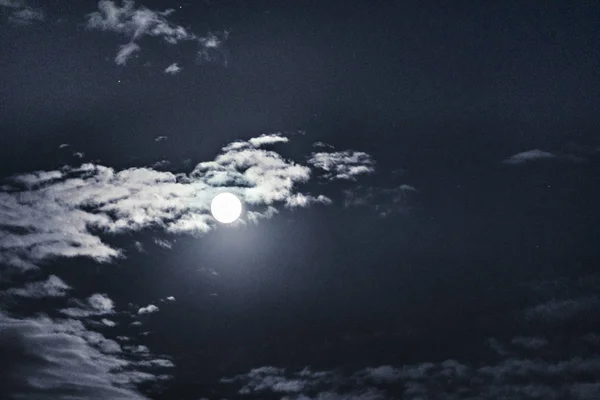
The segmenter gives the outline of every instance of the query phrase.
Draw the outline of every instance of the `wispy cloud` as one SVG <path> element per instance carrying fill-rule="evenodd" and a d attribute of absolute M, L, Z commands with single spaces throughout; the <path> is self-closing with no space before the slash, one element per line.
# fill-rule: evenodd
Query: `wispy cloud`
<path fill-rule="evenodd" d="M 41 9 L 28 6 L 25 1 L 17 0 L 0 0 L 0 7 L 11 9 L 9 17 L 10 22 L 16 25 L 29 25 L 35 22 L 40 22 L 45 20 L 45 14 Z"/>
<path fill-rule="evenodd" d="M 373 173 L 375 164 L 370 155 L 366 153 L 348 150 L 339 152 L 321 152 L 313 153 L 308 160 L 309 164 L 326 172 L 324 176 L 327 179 L 334 180 L 338 179 L 347 180 L 355 180 L 358 175 Z"/>
<path fill-rule="evenodd" d="M 77 307 L 72 307 L 59 310 L 61 313 L 70 317 L 79 318 L 83 318 L 91 316 L 114 314 L 114 302 L 105 294 L 96 293 L 87 298 L 87 304 L 76 301 Z"/>
<path fill-rule="evenodd" d="M 162 248 L 166 249 L 170 249 L 174 246 L 173 245 L 170 241 L 162 239 L 156 238 L 154 238 L 153 241 L 156 245 Z"/>
<path fill-rule="evenodd" d="M 179 73 L 182 69 L 177 63 L 173 63 L 166 68 L 164 72 L 167 74 L 175 75 L 175 74 Z"/>
<path fill-rule="evenodd" d="M 0 313 L 0 351 L 3 355 L 0 359 L 0 386 L 3 394 L 9 398 L 62 399 L 73 398 L 74 392 L 78 398 L 147 399 L 134 388 L 138 383 L 165 379 L 164 375 L 158 375 L 146 366 L 130 360 L 128 355 L 117 342 L 111 340 L 96 332 L 86 329 L 81 322 L 72 320 L 54 320 L 44 317 L 29 319 L 16 319 Z"/>
<path fill-rule="evenodd" d="M 418 190 L 410 185 L 403 184 L 392 188 L 387 188 L 368 186 L 360 186 L 350 189 L 344 190 L 344 203 L 345 207 L 366 207 L 371 208 L 376 211 L 379 216 L 386 217 L 398 213 L 404 213 L 409 211 L 409 197 Z"/>
<path fill-rule="evenodd" d="M 552 399 L 565 398 L 583 400 L 594 399 L 600 392 L 600 385 L 594 383 L 594 377 L 600 377 L 600 358 L 592 356 L 587 358 L 569 358 L 559 361 L 552 360 L 519 358 L 507 358 L 499 362 L 480 366 L 471 365 L 451 359 L 445 361 L 403 365 L 398 367 L 387 365 L 365 368 L 349 374 L 341 371 L 312 371 L 307 368 L 296 372 L 273 367 L 263 367 L 235 377 L 221 379 L 222 384 L 237 385 L 239 394 L 265 396 L 276 394 L 290 400 L 336 399 L 376 400 L 395 399 L 400 392 L 403 399 L 451 398 L 456 400 L 512 398 L 519 399 Z"/>
<path fill-rule="evenodd" d="M 110 32 L 122 35 L 127 38 L 129 42 L 121 47 L 115 61 L 120 65 L 124 65 L 130 55 L 140 50 L 138 41 L 145 37 L 152 37 L 159 38 L 170 44 L 175 44 L 187 41 L 195 41 L 198 45 L 198 57 L 205 61 L 213 61 L 216 53 L 220 52 L 224 42 L 227 38 L 227 34 L 219 34 L 209 33 L 205 36 L 199 36 L 183 27 L 170 21 L 169 17 L 175 12 L 172 8 L 163 11 L 151 10 L 143 6 L 136 7 L 134 2 L 130 0 L 124 0 L 121 6 L 111 0 L 101 0 L 98 4 L 98 10 L 87 15 L 86 27 L 90 29 Z"/>
<path fill-rule="evenodd" d="M 116 56 L 115 57 L 115 63 L 118 65 L 126 65 L 128 60 L 135 54 L 141 50 L 140 46 L 133 42 L 128 43 L 120 46 Z"/>
<path fill-rule="evenodd" d="M 54 275 L 50 275 L 47 280 L 43 281 L 33 282 L 27 284 L 22 288 L 13 288 L 7 289 L 4 294 L 30 298 L 59 297 L 63 297 L 66 296 L 71 287 L 58 277 Z"/>
<path fill-rule="evenodd" d="M 553 159 L 557 157 L 555 154 L 537 149 L 533 149 L 535 150 L 531 150 L 515 154 L 508 158 L 503 161 L 503 163 L 508 164 L 516 165 L 523 164 L 529 162 L 541 160 Z"/>

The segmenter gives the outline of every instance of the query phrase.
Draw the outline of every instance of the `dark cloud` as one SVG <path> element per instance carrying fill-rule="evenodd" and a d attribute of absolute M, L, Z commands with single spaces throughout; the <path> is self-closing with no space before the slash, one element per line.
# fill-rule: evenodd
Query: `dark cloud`
<path fill-rule="evenodd" d="M 405 213 L 410 209 L 409 204 L 409 199 L 411 194 L 418 191 L 412 186 L 404 184 L 393 188 L 386 188 L 370 186 L 359 186 L 352 189 L 348 189 L 343 192 L 344 198 L 344 207 L 365 207 L 372 208 L 380 217 L 386 217 L 398 213 Z"/>
<path fill-rule="evenodd" d="M 42 9 L 30 7 L 27 2 L 18 0 L 0 0 L 0 6 L 11 10 L 9 16 L 9 21 L 15 25 L 29 25 L 35 22 L 40 22 L 45 20 L 45 14 Z"/>
<path fill-rule="evenodd" d="M 86 329 L 80 322 L 72 320 L 54 320 L 44 317 L 32 319 L 15 319 L 0 313 L 0 385 L 3 396 L 10 398 L 61 399 L 85 398 L 142 399 L 146 398 L 135 389 L 135 385 L 141 382 L 153 381 L 162 378 L 154 373 L 142 371 L 134 362 L 129 361 L 118 343 L 106 338 L 100 334 Z"/>

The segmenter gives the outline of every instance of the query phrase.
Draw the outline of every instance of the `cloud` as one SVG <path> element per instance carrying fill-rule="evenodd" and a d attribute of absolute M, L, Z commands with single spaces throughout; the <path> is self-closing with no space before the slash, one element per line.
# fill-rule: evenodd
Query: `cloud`
<path fill-rule="evenodd" d="M 96 293 L 87 298 L 87 304 L 83 304 L 79 302 L 76 302 L 78 307 L 72 307 L 59 310 L 61 313 L 70 317 L 79 318 L 83 318 L 91 316 L 114 314 L 114 302 L 105 294 Z"/>
<path fill-rule="evenodd" d="M 165 298 L 167 299 L 165 300 L 171 301 L 175 301 L 175 297 L 173 296 L 169 296 Z"/>
<path fill-rule="evenodd" d="M 18 25 L 29 25 L 35 22 L 45 21 L 45 16 L 44 12 L 40 9 L 35 9 L 27 7 L 22 9 L 15 11 L 10 15 L 9 20 L 12 23 Z"/>
<path fill-rule="evenodd" d="M 209 33 L 205 36 L 199 36 L 181 26 L 169 21 L 169 17 L 175 12 L 172 8 L 162 11 L 151 10 L 143 6 L 135 7 L 134 1 L 128 0 L 123 1 L 121 6 L 110 0 L 101 0 L 98 4 L 98 10 L 88 14 L 86 18 L 86 27 L 91 30 L 97 30 L 115 33 L 123 36 L 128 39 L 129 43 L 120 47 L 119 53 L 115 60 L 120 65 L 124 65 L 128 57 L 132 52 L 140 50 L 138 41 L 145 37 L 159 38 L 172 45 L 187 41 L 192 41 L 198 44 L 198 57 L 205 61 L 211 61 L 216 58 L 216 54 L 220 52 L 224 42 L 227 38 L 227 33 Z"/>
<path fill-rule="evenodd" d="M 313 147 L 322 148 L 332 149 L 336 148 L 332 145 L 322 142 L 315 142 L 314 144 L 313 142 Z"/>
<path fill-rule="evenodd" d="M 147 305 L 149 306 L 139 308 L 138 312 L 137 312 L 139 315 L 148 314 L 154 313 L 159 311 L 159 308 L 156 306 L 152 304 Z"/>
<path fill-rule="evenodd" d="M 103 263 L 123 257 L 123 251 L 104 241 L 103 237 L 149 229 L 160 229 L 168 233 L 204 234 L 214 228 L 216 224 L 210 212 L 210 202 L 218 192 L 227 191 L 234 193 L 244 202 L 248 220 L 252 222 L 275 215 L 277 206 L 305 207 L 315 203 L 329 203 L 329 199 L 322 195 L 299 192 L 298 186 L 310 180 L 311 172 L 310 167 L 296 163 L 271 150 L 264 150 L 261 146 L 276 143 L 285 143 L 288 139 L 278 135 L 264 135 L 245 142 L 235 142 L 224 147 L 214 160 L 199 163 L 189 174 L 178 174 L 146 168 L 131 168 L 118 171 L 109 167 L 88 163 L 75 167 L 64 167 L 58 170 L 21 174 L 11 177 L 0 192 L 0 207 L 4 216 L 0 221 L 0 262 L 23 270 L 34 268 L 40 263 L 56 257 L 85 257 Z M 347 153 L 351 160 L 373 164 L 372 158 L 364 153 Z M 350 173 L 337 156 L 331 170 L 333 174 Z"/>
<path fill-rule="evenodd" d="M 325 178 L 331 180 L 341 179 L 346 180 L 355 180 L 357 175 L 373 173 L 375 163 L 367 153 L 347 150 L 340 152 L 318 152 L 312 154 L 308 161 L 309 164 L 315 167 L 326 171 Z"/>
<path fill-rule="evenodd" d="M 134 241 L 134 246 L 137 251 L 141 253 L 145 252 L 144 247 L 142 243 L 138 241 Z"/>
<path fill-rule="evenodd" d="M 291 207 L 306 207 L 312 204 L 316 204 L 318 203 L 328 205 L 332 203 L 331 199 L 323 195 L 315 197 L 298 193 L 293 195 L 288 198 L 286 202 L 286 206 Z"/>
<path fill-rule="evenodd" d="M 553 159 L 557 157 L 555 154 L 537 149 L 535 149 L 515 154 L 502 162 L 506 164 L 516 165 L 523 164 L 529 162 L 547 159 Z"/>
<path fill-rule="evenodd" d="M 97 293 L 92 295 L 88 298 L 88 302 L 92 308 L 96 310 L 101 313 L 110 313 L 113 311 L 114 305 L 113 301 L 106 295 Z"/>
<path fill-rule="evenodd" d="M 511 342 L 513 345 L 521 347 L 527 349 L 532 349 L 537 350 L 542 348 L 548 345 L 548 341 L 544 338 L 534 337 L 514 337 Z"/>
<path fill-rule="evenodd" d="M 228 31 L 223 31 L 219 32 L 209 32 L 206 36 L 198 38 L 199 48 L 197 55 L 197 61 L 201 63 L 204 62 L 220 62 L 226 66 L 229 60 L 227 54 L 223 49 L 225 41 L 228 39 L 229 33 Z"/>
<path fill-rule="evenodd" d="M 359 186 L 355 188 L 344 190 L 344 207 L 368 207 L 373 209 L 380 217 L 387 217 L 393 214 L 404 213 L 410 210 L 409 203 L 411 194 L 418 191 L 412 186 L 404 184 L 391 188 L 386 188 L 370 186 Z"/>
<path fill-rule="evenodd" d="M 286 395 L 282 399 L 306 400 L 313 399 L 391 399 L 400 398 L 410 400 L 439 398 L 461 400 L 512 398 L 519 399 L 556 399 L 567 398 L 577 400 L 596 398 L 600 393 L 600 386 L 596 383 L 600 376 L 600 358 L 593 356 L 585 358 L 574 357 L 561 360 L 510 358 L 485 365 L 470 365 L 451 359 L 440 362 L 430 362 L 404 365 L 396 367 L 388 365 L 367 368 L 351 373 L 336 370 L 312 372 L 307 368 L 298 372 L 288 371 L 273 367 L 256 368 L 248 373 L 220 380 L 224 384 L 237 386 L 240 394 L 263 396 L 270 394 Z"/>
<path fill-rule="evenodd" d="M 41 9 L 29 7 L 25 1 L 15 0 L 0 0 L 0 7 L 8 8 L 12 10 L 9 16 L 9 22 L 10 22 L 16 25 L 29 25 L 35 22 L 40 22 L 45 20 L 45 14 Z"/>
<path fill-rule="evenodd" d="M 106 338 L 99 333 L 87 330 L 80 322 L 71 320 L 53 320 L 46 317 L 31 319 L 16 319 L 0 313 L 0 362 L 0 385 L 3 395 L 9 398 L 61 399 L 86 398 L 133 399 L 147 399 L 134 388 L 137 383 L 158 380 L 159 376 L 145 371 L 129 360 L 118 343 Z"/>
<path fill-rule="evenodd" d="M 600 299 L 595 295 L 588 295 L 583 297 L 563 299 L 553 299 L 546 302 L 531 307 L 525 310 L 524 315 L 529 320 L 537 320 L 545 322 L 563 322 L 571 320 L 575 318 L 584 316 L 592 312 L 596 312 L 600 311 Z"/>
<path fill-rule="evenodd" d="M 173 248 L 172 247 L 172 243 L 170 241 L 156 238 L 153 240 L 156 245 L 162 248 L 169 249 Z"/>
<path fill-rule="evenodd" d="M 168 74 L 174 75 L 180 72 L 182 69 L 183 68 L 179 67 L 177 63 L 173 63 L 166 68 L 164 72 Z"/>
<path fill-rule="evenodd" d="M 136 53 L 141 50 L 140 46 L 133 42 L 128 43 L 120 46 L 116 56 L 115 57 L 115 63 L 118 65 L 126 65 L 128 60 Z"/>
<path fill-rule="evenodd" d="M 156 142 L 159 142 L 164 141 L 168 139 L 168 136 L 158 136 L 154 138 L 155 143 Z"/>
<path fill-rule="evenodd" d="M 59 297 L 63 297 L 67 295 L 67 291 L 72 288 L 58 277 L 54 275 L 50 275 L 47 280 L 29 283 L 22 288 L 13 288 L 7 289 L 4 293 L 11 295 L 30 298 Z"/>
<path fill-rule="evenodd" d="M 114 321 L 104 318 L 102 319 L 101 320 L 102 324 L 103 324 L 109 327 L 113 327 L 117 325 L 116 324 Z"/>
<path fill-rule="evenodd" d="M 21 0 L 0 0 L 0 6 L 10 8 L 20 8 L 25 7 L 25 2 Z"/>

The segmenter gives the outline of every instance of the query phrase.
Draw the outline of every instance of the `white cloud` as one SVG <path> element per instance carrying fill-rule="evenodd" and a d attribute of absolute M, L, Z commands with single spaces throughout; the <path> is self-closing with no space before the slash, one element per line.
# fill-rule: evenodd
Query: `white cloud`
<path fill-rule="evenodd" d="M 246 205 L 248 220 L 255 222 L 261 218 L 268 218 L 276 214 L 278 206 L 304 207 L 314 203 L 330 203 L 324 195 L 300 193 L 298 185 L 310 179 L 312 169 L 284 158 L 274 151 L 259 147 L 274 143 L 284 143 L 288 140 L 279 135 L 265 135 L 245 142 L 236 142 L 225 147 L 213 161 L 201 162 L 188 174 L 175 174 L 147 168 L 131 168 L 119 171 L 105 166 L 87 163 L 77 167 L 64 167 L 59 170 L 37 172 L 13 176 L 0 193 L 0 206 L 3 210 L 3 217 L 0 221 L 0 262 L 22 269 L 33 268 L 41 262 L 57 257 L 86 257 L 101 262 L 109 262 L 124 255 L 122 250 L 106 243 L 101 237 L 151 228 L 160 229 L 168 233 L 203 234 L 217 226 L 210 212 L 210 202 L 217 193 L 225 190 L 236 194 Z M 349 158 L 358 162 L 373 163 L 366 153 L 350 153 Z M 337 161 L 332 170 L 339 171 L 345 170 Z"/>
<path fill-rule="evenodd" d="M 122 61 L 122 66 L 132 52 L 141 50 L 137 42 L 144 37 L 162 38 L 167 44 L 175 44 L 186 41 L 195 41 L 199 45 L 198 57 L 205 61 L 213 61 L 227 38 L 227 33 L 209 33 L 205 36 L 199 36 L 181 26 L 170 21 L 169 18 L 175 10 L 171 9 L 161 11 L 151 10 L 143 6 L 136 7 L 133 1 L 129 0 L 122 1 L 122 7 L 110 0 L 101 0 L 98 4 L 98 10 L 87 15 L 86 28 L 93 30 L 107 31 L 122 35 L 128 39 L 129 43 L 121 47 L 122 58 L 117 55 L 116 62 Z"/>
<path fill-rule="evenodd" d="M 147 305 L 149 306 L 139 308 L 139 309 L 137 313 L 140 315 L 154 313 L 159 311 L 159 308 L 156 306 L 152 304 Z"/>
<path fill-rule="evenodd" d="M 162 248 L 169 249 L 173 248 L 172 247 L 172 243 L 170 241 L 162 239 L 156 238 L 153 239 L 153 240 L 156 245 Z"/>
<path fill-rule="evenodd" d="M 103 324 L 109 327 L 113 327 L 117 325 L 116 324 L 114 321 L 104 318 L 101 321 Z"/>
<path fill-rule="evenodd" d="M 55 321 L 45 317 L 33 319 L 15 319 L 0 313 L 0 353 L 5 354 L 0 359 L 0 383 L 3 395 L 9 398 L 62 399 L 72 399 L 75 392 L 77 398 L 147 399 L 134 388 L 137 383 L 159 379 L 155 375 L 141 370 L 133 363 L 127 360 L 119 344 L 95 332 L 87 330 L 80 322 L 71 320 Z"/>
<path fill-rule="evenodd" d="M 88 298 L 88 302 L 92 308 L 96 310 L 101 313 L 110 313 L 113 311 L 114 305 L 113 301 L 106 295 L 97 293 L 92 295 Z"/>
<path fill-rule="evenodd" d="M 63 314 L 75 318 L 83 318 L 91 316 L 114 314 L 114 302 L 105 294 L 96 293 L 87 298 L 87 304 L 84 304 L 77 302 L 78 307 L 71 307 L 59 310 Z"/>
<path fill-rule="evenodd" d="M 515 165 L 522 164 L 528 162 L 546 159 L 552 159 L 557 157 L 555 154 L 537 149 L 534 149 L 516 154 L 503 161 L 503 163 Z"/>
<path fill-rule="evenodd" d="M 66 292 L 72 288 L 55 275 L 50 275 L 47 280 L 29 283 L 22 288 L 11 288 L 5 291 L 6 294 L 24 297 L 32 298 L 55 297 L 64 297 L 68 293 Z"/>
<path fill-rule="evenodd" d="M 339 152 L 321 152 L 313 153 L 307 163 L 325 171 L 326 173 L 324 177 L 331 180 L 339 179 L 346 180 L 355 180 L 357 175 L 373 173 L 375 164 L 370 155 L 366 153 L 347 150 Z"/>
<path fill-rule="evenodd" d="M 165 300 L 171 301 L 175 301 L 175 297 L 173 296 L 169 296 L 165 298 L 167 299 Z"/>
<path fill-rule="evenodd" d="M 332 149 L 336 148 L 332 145 L 322 142 L 315 142 L 314 144 L 313 142 L 313 147 L 322 148 Z"/>
<path fill-rule="evenodd" d="M 164 141 L 168 139 L 168 136 L 158 136 L 154 138 L 155 143 L 156 142 L 159 142 Z"/>
<path fill-rule="evenodd" d="M 173 63 L 166 68 L 164 72 L 168 74 L 174 75 L 180 72 L 182 69 L 183 68 L 179 67 L 177 63 Z"/>
<path fill-rule="evenodd" d="M 259 147 L 272 144 L 279 143 L 286 143 L 290 140 L 286 137 L 282 136 L 278 134 L 264 134 L 258 137 L 249 139 L 248 143 L 255 147 Z"/>
<path fill-rule="evenodd" d="M 141 50 L 140 46 L 134 42 L 130 42 L 126 44 L 119 46 L 119 49 L 115 58 L 115 63 L 118 65 L 126 65 L 128 60 L 136 53 Z"/>
<path fill-rule="evenodd" d="M 298 193 L 293 195 L 288 198 L 286 202 L 286 206 L 291 207 L 306 207 L 309 205 L 317 203 L 324 204 L 328 205 L 332 203 L 331 199 L 323 195 L 315 197 Z"/>

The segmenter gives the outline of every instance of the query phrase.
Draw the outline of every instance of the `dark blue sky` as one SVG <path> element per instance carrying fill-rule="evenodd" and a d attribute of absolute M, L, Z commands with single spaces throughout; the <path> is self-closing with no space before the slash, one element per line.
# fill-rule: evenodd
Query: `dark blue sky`
<path fill-rule="evenodd" d="M 199 398 L 376 399 L 452 398 L 583 399 L 600 398 L 600 299 L 598 293 L 599 176 L 600 6 L 593 2 L 441 2 L 433 6 L 411 1 L 289 1 L 117 2 L 0 0 L 0 173 L 0 360 L 0 372 L 0 394 L 59 397 L 76 390 L 84 398 L 195 399 Z M 205 209 L 211 195 L 222 189 L 236 192 L 245 202 L 244 224 L 217 226 Z M 88 370 L 104 383 L 70 385 L 63 378 Z M 81 366 L 54 354 L 62 345 L 88 358 Z M 114 362 L 127 363 L 114 370 L 103 366 Z M 158 312 L 141 311 L 150 304 L 158 306 Z M 37 359 L 57 359 L 47 366 Z"/>

